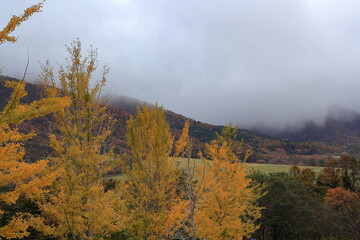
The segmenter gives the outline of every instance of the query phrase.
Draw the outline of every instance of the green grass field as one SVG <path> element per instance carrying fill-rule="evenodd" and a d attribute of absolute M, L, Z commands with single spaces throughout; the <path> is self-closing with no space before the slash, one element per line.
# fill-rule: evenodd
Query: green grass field
<path fill-rule="evenodd" d="M 248 165 L 249 170 L 254 169 L 252 170 L 257 170 L 266 173 L 287 172 L 288 172 L 291 165 L 290 165 L 267 164 L 245 163 Z M 176 165 L 181 168 L 185 168 L 188 160 L 186 159 L 177 158 L 175 161 L 176 161 Z M 318 174 L 322 171 L 323 167 L 309 166 L 298 166 L 302 169 L 305 168 L 309 168 L 311 169 Z M 202 160 L 196 159 L 191 159 L 189 164 L 193 164 L 192 160 L 193 162 L 194 160 L 196 165 L 200 166 L 203 164 Z"/>
<path fill-rule="evenodd" d="M 250 169 L 258 170 L 267 173 L 284 172 L 288 172 L 291 165 L 286 165 L 268 164 L 258 164 L 250 163 L 252 164 L 248 164 Z M 319 173 L 322 171 L 323 167 L 307 166 L 298 166 L 302 169 L 305 168 L 309 168 L 311 169 L 318 174 Z"/>
<path fill-rule="evenodd" d="M 291 165 L 266 164 L 245 163 L 247 164 L 250 171 L 253 170 L 257 170 L 266 173 L 287 172 L 288 172 Z M 176 166 L 183 169 L 186 168 L 187 164 L 201 166 L 203 165 L 203 161 L 199 159 L 190 159 L 190 161 L 187 160 L 189 159 L 183 158 L 176 158 L 175 161 Z M 307 166 L 298 166 L 302 169 L 305 168 L 309 168 L 311 169 L 318 174 L 322 171 L 323 167 Z M 116 180 L 120 180 L 124 178 L 124 176 L 122 175 L 111 175 L 113 176 L 109 176 L 105 177 L 105 179 L 109 179 L 110 178 Z"/>

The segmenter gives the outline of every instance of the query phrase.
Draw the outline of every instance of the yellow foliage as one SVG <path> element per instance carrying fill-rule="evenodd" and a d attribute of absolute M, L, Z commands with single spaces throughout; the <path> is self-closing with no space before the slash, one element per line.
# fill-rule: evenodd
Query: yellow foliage
<path fill-rule="evenodd" d="M 204 177 L 200 183 L 202 186 L 202 192 L 198 197 L 195 210 L 195 217 L 196 233 L 197 237 L 205 239 L 243 239 L 243 237 L 247 237 L 258 228 L 254 221 L 260 217 L 260 208 L 256 206 L 255 202 L 259 197 L 251 186 L 251 180 L 246 178 L 246 164 L 239 165 L 238 161 L 235 161 L 236 155 L 231 150 L 225 138 L 220 138 L 220 141 L 215 140 L 207 145 L 207 152 L 208 156 L 212 162 L 205 162 L 206 167 L 203 173 Z"/>
<path fill-rule="evenodd" d="M 24 13 L 19 16 L 15 16 L 15 15 L 11 18 L 6 26 L 0 32 L 0 44 L 4 43 L 5 42 L 16 42 L 17 38 L 13 36 L 9 36 L 14 30 L 31 16 L 35 13 L 37 12 L 41 12 L 41 11 L 44 1 L 41 2 L 33 5 L 24 10 Z"/>
<path fill-rule="evenodd" d="M 221 144 L 226 143 L 228 152 L 228 157 L 231 157 L 230 162 L 239 162 L 239 160 L 238 155 L 242 153 L 243 151 L 243 141 L 239 141 L 236 139 L 237 137 L 238 126 L 233 127 L 230 123 L 229 125 L 227 125 L 222 129 L 221 134 L 216 133 L 217 137 L 217 141 Z M 245 153 L 244 159 L 242 159 L 242 162 L 245 162 L 252 153 L 252 152 L 249 148 Z"/>
<path fill-rule="evenodd" d="M 39 221 L 39 219 L 32 216 L 32 215 L 24 213 L 18 213 L 16 216 L 11 219 L 9 223 L 5 226 L 0 228 L 1 235 L 0 236 L 6 239 L 21 239 L 29 235 L 27 231 L 29 225 L 33 226 L 37 224 Z"/>
<path fill-rule="evenodd" d="M 190 125 L 188 121 L 185 121 L 184 127 L 181 135 L 175 147 L 175 157 L 182 157 L 186 156 L 189 152 L 187 152 L 191 149 L 189 149 L 190 145 L 189 128 Z"/>
<path fill-rule="evenodd" d="M 20 124 L 22 121 L 39 117 L 55 111 L 60 111 L 71 103 L 68 98 L 52 98 L 40 100 L 27 105 L 20 104 L 20 100 L 26 95 L 25 88 L 25 82 L 7 82 L 5 86 L 13 88 L 13 92 L 7 104 L 2 112 L 0 112 L 0 182 L 1 187 L 9 190 L 0 192 L 0 201 L 4 204 L 14 204 L 17 200 L 21 193 L 29 198 L 37 197 L 44 188 L 50 185 L 55 176 L 52 174 L 45 174 L 44 171 L 47 166 L 47 161 L 43 160 L 32 164 L 23 161 L 24 151 L 21 143 L 35 135 L 34 133 L 26 135 L 19 133 L 14 124 Z M 0 227 L 0 237 L 11 238 L 20 238 L 28 235 L 27 229 L 29 224 L 33 223 L 35 218 L 26 213 L 19 213 L 6 225 Z M 0 216 L 6 212 L 1 210 Z"/>
<path fill-rule="evenodd" d="M 126 170 L 127 180 L 123 196 L 127 205 L 129 217 L 127 227 L 133 231 L 142 239 L 168 239 L 180 226 L 182 220 L 186 217 L 187 201 L 182 200 L 177 191 L 177 181 L 178 175 L 174 165 L 174 161 L 169 161 L 169 157 L 172 147 L 173 139 L 169 130 L 169 127 L 165 119 L 165 115 L 163 109 L 158 107 L 150 108 L 144 105 L 142 109 L 138 108 L 137 117 L 131 117 L 127 124 L 127 138 L 132 154 L 132 166 Z"/>
<path fill-rule="evenodd" d="M 55 156 L 51 160 L 54 172 L 58 173 L 59 177 L 54 183 L 52 190 L 44 199 L 41 209 L 46 217 L 46 223 L 39 228 L 46 234 L 65 239 L 69 238 L 80 239 L 98 239 L 120 230 L 123 222 L 121 211 L 122 202 L 119 197 L 117 189 L 105 191 L 104 187 L 101 181 L 104 175 L 111 169 L 114 158 L 112 154 L 103 152 L 104 142 L 111 132 L 109 131 L 110 118 L 106 112 L 106 107 L 100 105 L 98 98 L 101 88 L 105 84 L 107 68 L 105 68 L 103 78 L 91 88 L 90 81 L 97 66 L 97 54 L 95 50 L 90 50 L 88 57 L 82 57 L 80 40 L 68 47 L 69 61 L 67 67 L 60 67 L 59 73 L 56 77 L 49 63 L 43 66 L 42 78 L 46 88 L 47 95 L 51 97 L 65 95 L 72 99 L 71 106 L 55 114 L 55 126 L 59 132 L 59 136 L 51 135 L 51 145 L 55 152 Z"/>

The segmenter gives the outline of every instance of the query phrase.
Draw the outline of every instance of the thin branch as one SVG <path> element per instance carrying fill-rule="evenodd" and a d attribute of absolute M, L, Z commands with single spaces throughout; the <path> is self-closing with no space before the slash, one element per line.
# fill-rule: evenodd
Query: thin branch
<path fill-rule="evenodd" d="M 27 47 L 27 62 L 26 66 L 22 80 L 23 81 L 24 81 L 26 76 L 29 65 L 29 47 Z"/>

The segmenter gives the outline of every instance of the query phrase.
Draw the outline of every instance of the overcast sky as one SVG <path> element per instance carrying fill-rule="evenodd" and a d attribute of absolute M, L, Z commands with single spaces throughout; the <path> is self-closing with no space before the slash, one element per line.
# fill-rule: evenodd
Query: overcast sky
<path fill-rule="evenodd" d="M 246 129 L 260 123 L 269 126 L 286 126 L 313 119 L 320 122 L 329 110 L 335 106 L 360 111 L 360 1 L 354 0 L 186 0 L 47 0 L 42 13 L 35 15 L 13 33 L 20 38 L 17 43 L 0 45 L 0 65 L 6 75 L 21 77 L 25 68 L 27 47 L 30 51 L 29 81 L 36 79 L 40 73 L 38 61 L 43 62 L 48 59 L 53 63 L 63 63 L 66 56 L 65 45 L 79 37 L 85 49 L 91 44 L 99 50 L 100 63 L 107 63 L 111 68 L 107 89 L 113 94 L 125 95 L 153 103 L 157 102 L 166 108 L 197 120 L 215 124 L 235 123 Z M 4 26 L 12 14 L 18 14 L 34 0 L 0 0 L 0 26 Z"/>

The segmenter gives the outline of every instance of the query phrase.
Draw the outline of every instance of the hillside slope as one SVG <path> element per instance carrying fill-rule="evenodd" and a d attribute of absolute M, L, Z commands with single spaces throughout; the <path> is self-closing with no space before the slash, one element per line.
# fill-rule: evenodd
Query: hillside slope
<path fill-rule="evenodd" d="M 336 155 L 340 154 L 344 149 L 317 142 L 301 142 L 297 143 L 289 140 L 281 140 L 259 134 L 243 129 L 239 129 L 237 134 L 238 140 L 244 140 L 244 149 L 251 149 L 253 152 L 249 160 L 250 162 L 271 163 L 313 165 L 324 165 L 325 161 Z M 186 120 L 190 121 L 190 135 L 192 139 L 192 154 L 195 158 L 198 152 L 205 150 L 205 144 L 216 138 L 216 132 L 221 132 L 222 126 L 217 126 L 196 121 L 168 110 L 166 112 L 167 120 L 175 137 L 179 136 Z M 107 141 L 108 147 L 112 146 L 115 153 L 120 153 L 127 150 L 125 135 L 126 131 L 126 122 L 129 118 L 131 114 L 135 112 L 136 106 L 143 104 L 143 102 L 129 98 L 124 102 L 122 97 L 111 101 L 108 111 L 116 121 L 112 134 Z M 48 136 L 49 132 L 54 132 L 51 115 L 25 122 L 18 127 L 24 132 L 36 132 L 37 134 L 34 138 L 26 142 L 25 146 L 28 160 L 33 161 L 43 158 L 51 153 L 51 149 L 48 144 Z M 28 83 L 26 87 L 28 95 L 23 101 L 25 103 L 40 99 L 44 94 L 41 86 L 39 85 Z M 17 80 L 9 77 L 0 76 L 0 110 L 4 107 L 11 93 L 11 89 L 4 88 L 4 80 Z"/>
<path fill-rule="evenodd" d="M 274 132 L 263 130 L 257 131 L 279 139 L 287 139 L 291 141 L 298 142 L 321 142 L 330 145 L 345 146 L 345 150 L 351 154 L 358 155 L 360 152 L 360 114 L 352 111 L 348 111 L 343 109 L 339 109 L 337 113 L 330 113 L 322 124 L 317 124 L 313 122 L 307 122 L 302 128 L 294 130 L 295 129 L 288 129 L 278 132 Z"/>
<path fill-rule="evenodd" d="M 283 138 L 287 138 L 296 141 L 318 141 L 327 143 L 332 144 L 341 144 L 345 145 L 352 144 L 360 144 L 360 116 L 358 115 L 350 121 L 331 119 L 333 118 L 327 118 L 323 126 L 319 126 L 313 123 L 306 124 L 304 128 L 300 130 L 296 131 L 287 131 L 274 135 L 274 136 Z"/>

